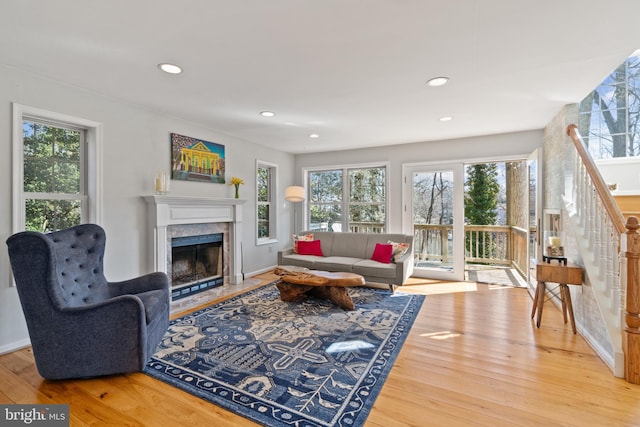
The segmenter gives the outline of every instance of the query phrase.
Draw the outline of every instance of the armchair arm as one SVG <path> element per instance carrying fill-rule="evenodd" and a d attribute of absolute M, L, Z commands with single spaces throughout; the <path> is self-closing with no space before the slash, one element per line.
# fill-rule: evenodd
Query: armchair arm
<path fill-rule="evenodd" d="M 169 283 L 167 275 L 161 272 L 154 272 L 142 276 L 127 280 L 118 282 L 109 282 L 108 284 L 110 297 L 114 297 L 122 295 L 133 295 L 153 290 L 166 289 L 169 294 Z"/>
<path fill-rule="evenodd" d="M 119 328 L 134 329 L 139 326 L 146 325 L 144 304 L 142 303 L 141 299 L 134 295 L 121 295 L 92 304 L 64 308 L 60 310 L 61 318 L 57 320 L 61 323 L 69 323 L 63 328 L 72 330 L 75 333 L 80 333 L 84 330 L 89 330 L 93 333 L 94 329 L 88 326 L 90 324 L 101 324 L 103 329 Z M 79 317 L 83 318 L 82 322 L 78 322 Z"/>

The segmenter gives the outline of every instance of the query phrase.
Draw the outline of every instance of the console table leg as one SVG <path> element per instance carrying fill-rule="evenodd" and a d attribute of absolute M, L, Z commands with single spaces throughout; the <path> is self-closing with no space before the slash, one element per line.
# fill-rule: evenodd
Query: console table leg
<path fill-rule="evenodd" d="M 561 306 L 563 317 L 564 322 L 566 325 L 568 320 L 567 317 L 567 312 L 566 289 L 566 285 L 564 285 L 560 284 L 560 292 Z"/>
<path fill-rule="evenodd" d="M 537 293 L 537 310 L 536 327 L 539 328 L 540 326 L 542 315 L 546 290 L 546 283 L 539 281 L 536 289 Z"/>
<path fill-rule="evenodd" d="M 537 310 L 537 306 L 539 302 L 538 298 L 539 292 L 539 288 L 538 290 L 539 285 L 537 285 L 535 290 L 534 292 L 534 296 L 533 305 L 531 313 L 531 319 L 533 319 Z"/>
<path fill-rule="evenodd" d="M 564 284 L 560 284 L 563 294 L 562 301 L 564 306 L 566 302 L 566 308 L 567 308 L 573 332 L 575 334 L 577 333 L 574 316 L 570 292 L 568 285 Z M 566 322 L 566 313 L 565 315 L 565 324 Z"/>

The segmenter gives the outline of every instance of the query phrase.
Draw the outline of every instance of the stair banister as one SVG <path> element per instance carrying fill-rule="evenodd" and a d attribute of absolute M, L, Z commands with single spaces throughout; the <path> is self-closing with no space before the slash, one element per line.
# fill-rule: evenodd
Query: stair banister
<path fill-rule="evenodd" d="M 626 325 L 625 330 L 626 339 L 625 360 L 625 379 L 629 382 L 635 384 L 640 384 L 640 235 L 638 232 L 638 219 L 635 217 L 629 217 L 626 224 L 627 232 L 626 230 L 627 286 L 625 312 L 625 321 Z"/>
<path fill-rule="evenodd" d="M 567 130 L 577 154 L 574 158 L 573 172 L 570 204 L 575 211 L 578 223 L 584 231 L 584 238 L 593 250 L 593 265 L 599 265 L 588 273 L 593 274 L 592 283 L 596 287 L 600 282 L 600 291 L 596 290 L 605 301 L 610 294 L 609 305 L 605 308 L 616 312 L 620 311 L 624 318 L 624 337 L 611 337 L 615 340 L 622 338 L 622 346 L 624 354 L 624 377 L 629 383 L 640 384 L 640 237 L 637 218 L 629 217 L 626 222 L 607 186 L 582 141 L 576 125 L 570 125 Z M 619 292 L 620 302 L 616 297 Z"/>
<path fill-rule="evenodd" d="M 598 195 L 617 232 L 621 234 L 625 232 L 625 225 L 624 218 L 599 171 L 585 147 L 583 143 L 576 125 L 572 124 L 568 126 L 567 133 L 570 137 L 586 171 L 589 176 Z"/>

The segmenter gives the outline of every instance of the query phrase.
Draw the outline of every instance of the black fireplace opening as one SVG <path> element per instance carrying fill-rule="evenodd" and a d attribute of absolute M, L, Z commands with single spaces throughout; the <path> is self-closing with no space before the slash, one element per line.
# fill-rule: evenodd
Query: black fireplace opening
<path fill-rule="evenodd" d="M 171 238 L 171 268 L 172 300 L 177 300 L 224 284 L 223 269 L 223 233 Z"/>

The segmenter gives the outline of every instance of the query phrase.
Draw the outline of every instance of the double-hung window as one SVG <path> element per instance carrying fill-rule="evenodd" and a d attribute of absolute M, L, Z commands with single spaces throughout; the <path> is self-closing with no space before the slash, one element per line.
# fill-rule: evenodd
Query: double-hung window
<path fill-rule="evenodd" d="M 308 229 L 313 230 L 364 232 L 382 233 L 386 231 L 387 220 L 386 216 L 387 208 L 387 165 L 382 165 L 344 167 L 319 170 L 307 170 L 306 177 L 309 188 L 309 200 L 307 216 L 309 220 Z"/>
<path fill-rule="evenodd" d="M 98 123 L 20 105 L 14 104 L 14 147 L 13 165 L 14 193 L 13 200 L 14 232 L 25 230 L 48 232 L 62 229 L 88 222 L 98 222 L 97 192 L 97 151 L 100 127 Z"/>
<path fill-rule="evenodd" d="M 256 188 L 257 198 L 256 202 L 257 216 L 257 244 L 271 243 L 276 240 L 276 228 L 275 221 L 276 217 L 275 188 L 277 188 L 277 165 L 258 160 L 256 167 Z"/>

